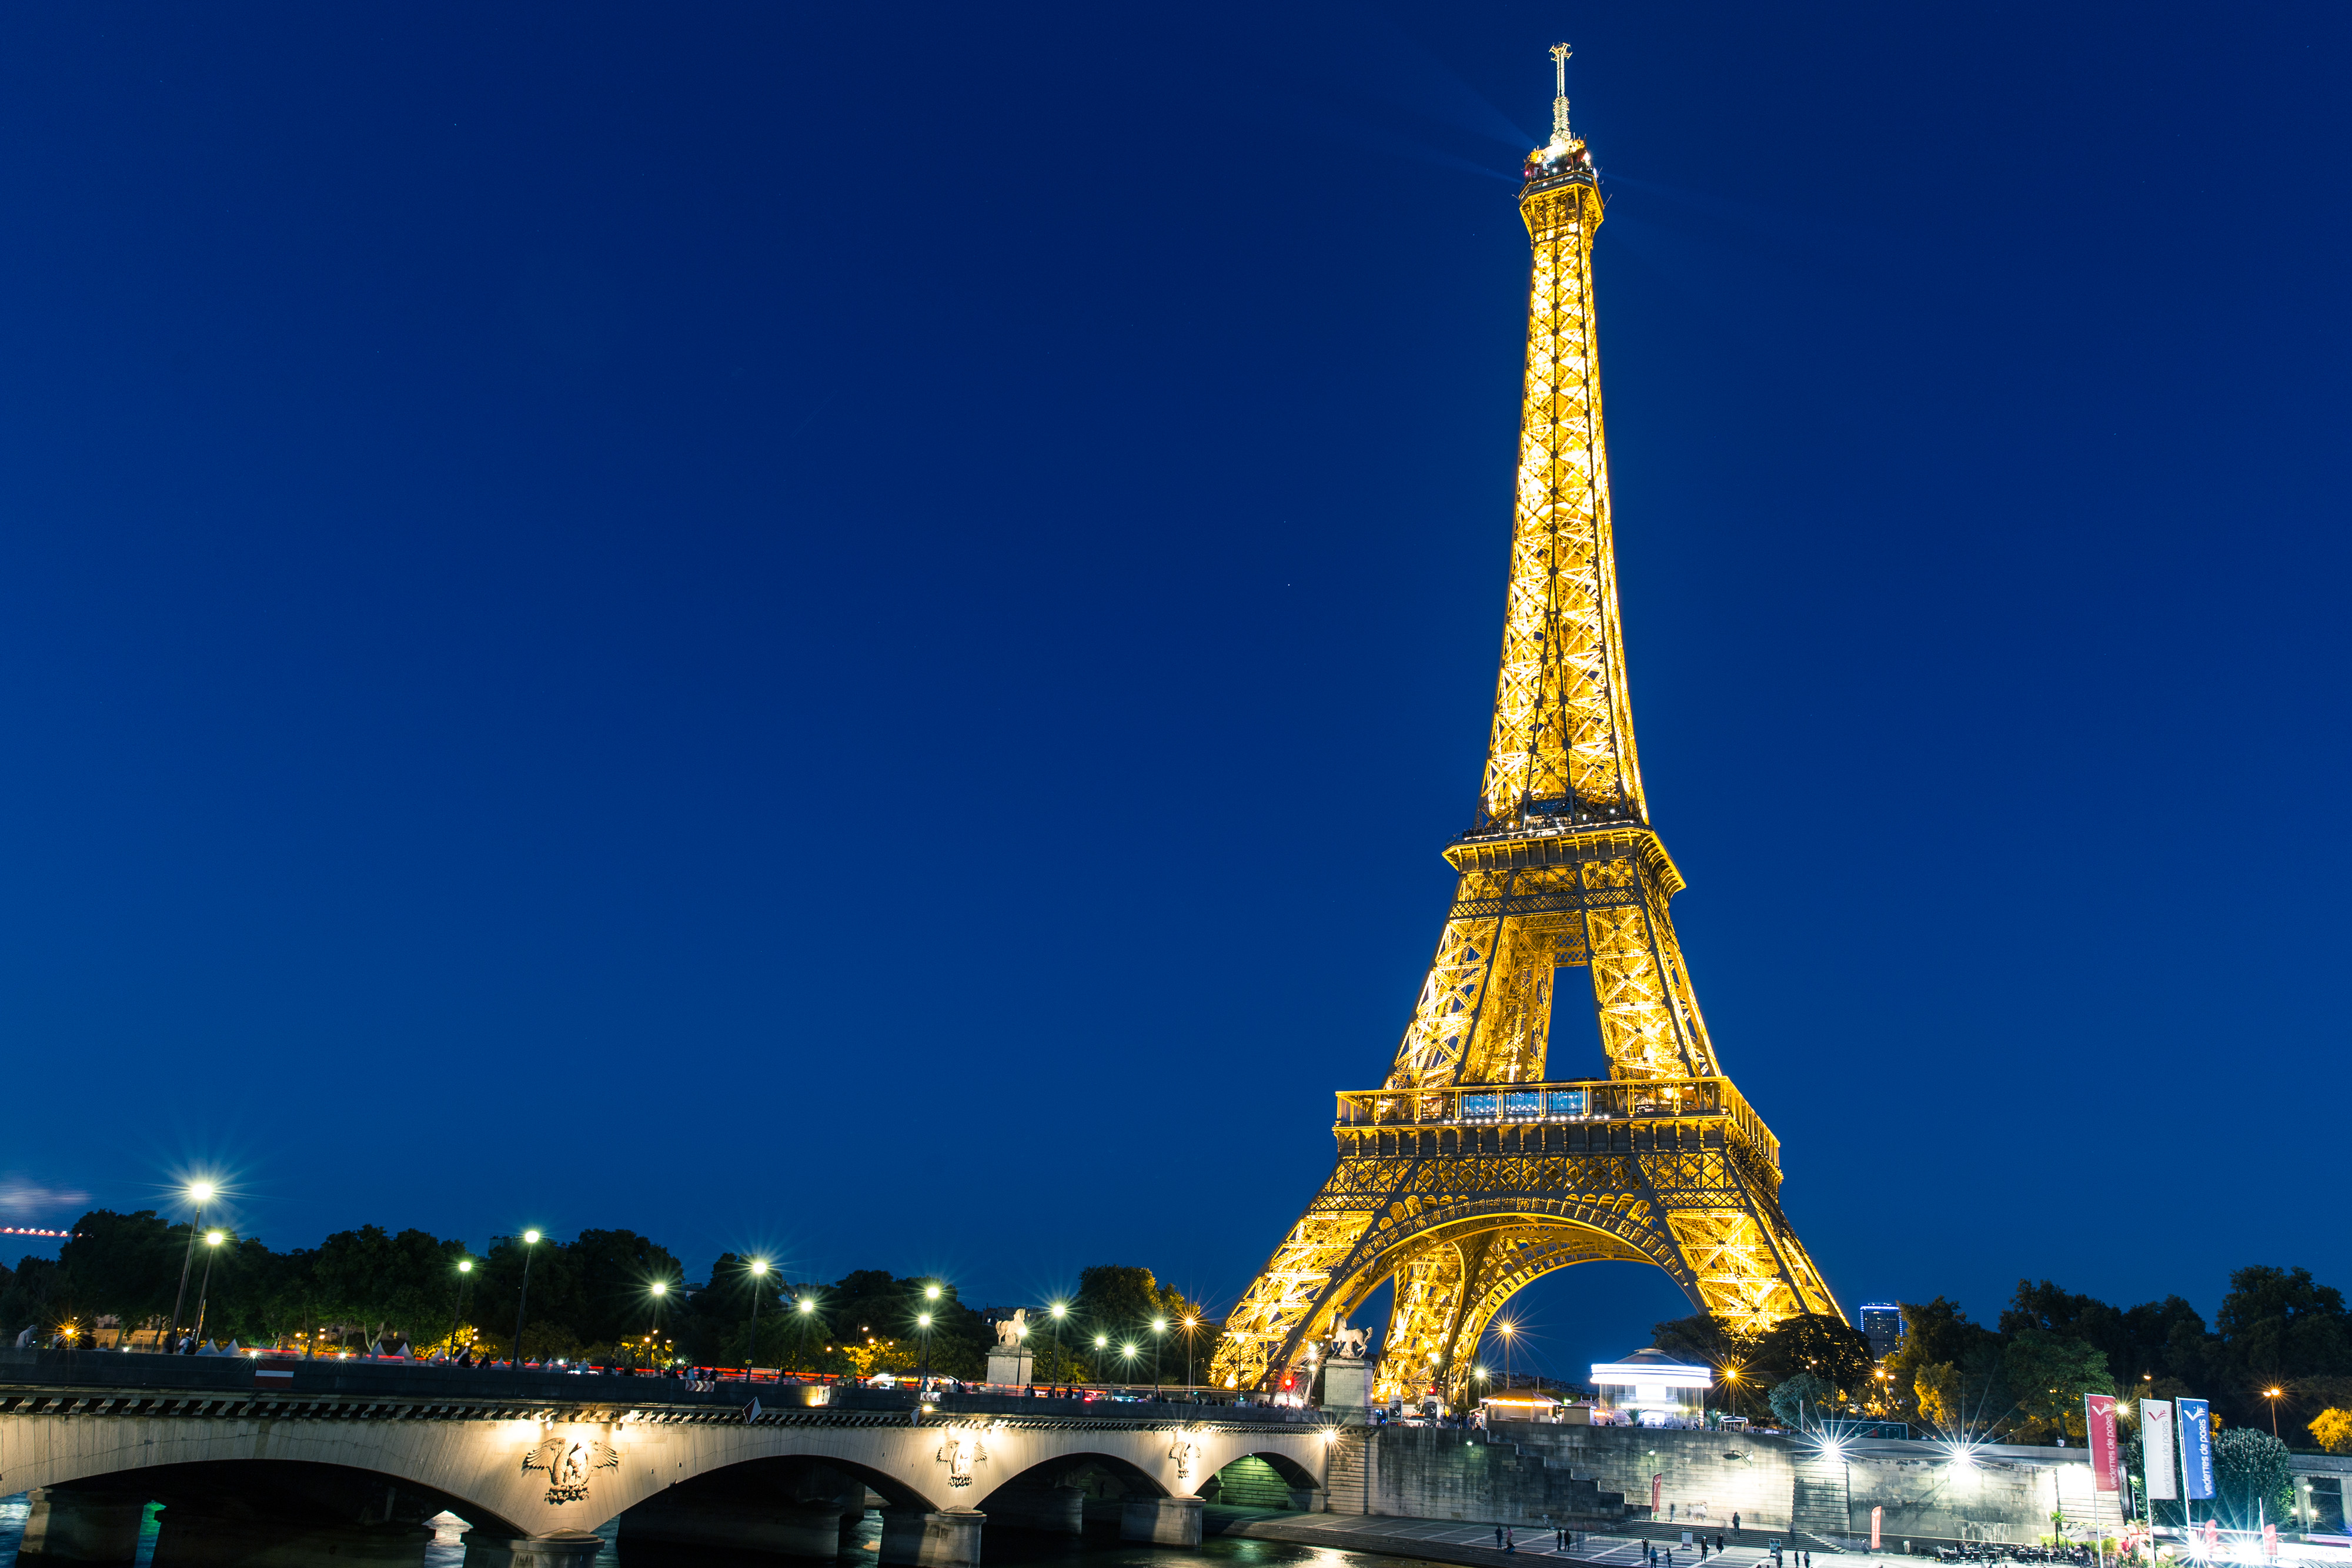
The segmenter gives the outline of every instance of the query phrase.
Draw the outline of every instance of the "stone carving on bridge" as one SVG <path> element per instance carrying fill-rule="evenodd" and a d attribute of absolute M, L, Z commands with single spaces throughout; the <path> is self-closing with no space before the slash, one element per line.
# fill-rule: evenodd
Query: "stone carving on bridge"
<path fill-rule="evenodd" d="M 1177 1479 L 1181 1481 L 1190 1480 L 1201 1452 L 1199 1434 L 1192 1429 L 1178 1428 L 1171 1434 L 1172 1443 L 1169 1456 L 1175 1462 Z"/>
<path fill-rule="evenodd" d="M 567 1434 L 551 1433 L 524 1451 L 521 1471 L 542 1470 L 550 1479 L 544 1500 L 552 1506 L 586 1500 L 593 1471 L 618 1469 L 621 1455 L 610 1443 L 597 1439 L 580 1440 Z"/>
<path fill-rule="evenodd" d="M 1010 1319 L 996 1321 L 994 1326 L 1000 1349 L 1020 1349 L 1028 1331 L 1025 1321 L 1025 1309 L 1016 1308 Z"/>
<path fill-rule="evenodd" d="M 956 1426 L 946 1428 L 937 1459 L 950 1468 L 949 1483 L 953 1488 L 968 1487 L 972 1479 L 972 1466 L 987 1459 L 986 1443 L 1002 1423 L 993 1423 L 988 1426 L 977 1427 Z"/>

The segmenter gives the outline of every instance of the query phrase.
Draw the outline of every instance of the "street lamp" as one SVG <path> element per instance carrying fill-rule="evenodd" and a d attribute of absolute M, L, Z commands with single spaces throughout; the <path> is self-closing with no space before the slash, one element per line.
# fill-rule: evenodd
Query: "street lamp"
<path fill-rule="evenodd" d="M 649 1368 L 652 1363 L 653 1347 L 657 1338 L 659 1310 L 667 1295 L 668 1285 L 666 1280 L 655 1280 L 648 1284 L 649 1308 L 649 1328 L 645 1341 Z"/>
<path fill-rule="evenodd" d="M 1507 1391 L 1513 1386 L 1510 1370 L 1510 1354 L 1515 1329 L 1515 1325 L 1507 1322 L 1498 1325 L 1498 1330 L 1504 1340 L 1506 1356 L 1505 1385 Z"/>
<path fill-rule="evenodd" d="M 172 1318 L 172 1337 L 176 1341 L 181 1312 L 184 1305 L 185 1287 L 191 1269 L 194 1247 L 197 1232 L 202 1224 L 204 1208 L 215 1195 L 217 1188 L 211 1182 L 199 1181 L 189 1186 L 188 1195 L 195 1206 L 194 1218 L 192 1222 L 188 1243 L 184 1254 L 184 1265 Z"/>
<path fill-rule="evenodd" d="M 1182 1325 L 1185 1331 L 1187 1355 L 1186 1368 L 1187 1372 L 1186 1384 L 1189 1396 L 1192 1389 L 1193 1375 L 1193 1331 L 1197 1324 L 1197 1318 L 1188 1315 L 1183 1321 Z"/>
<path fill-rule="evenodd" d="M 521 1239 L 526 1247 L 525 1262 L 519 1298 L 517 1328 L 512 1347 L 511 1363 L 513 1369 L 519 1372 L 523 1366 L 522 1342 L 527 1307 L 528 1283 L 535 1247 L 541 1238 L 541 1233 L 535 1228 L 524 1230 Z"/>
<path fill-rule="evenodd" d="M 919 1313 L 917 1321 L 921 1339 L 921 1363 L 919 1385 L 919 1405 L 922 1395 L 929 1391 L 930 1333 L 933 1319 L 930 1312 Z M 937 1292 L 935 1286 L 931 1293 Z"/>
<path fill-rule="evenodd" d="M 206 1233 L 205 1239 L 207 1248 L 207 1264 L 200 1284 L 199 1313 L 194 1331 L 200 1344 L 205 1314 L 205 1306 L 208 1294 L 209 1276 L 216 1250 L 225 1239 L 224 1233 L 216 1229 Z"/>
<path fill-rule="evenodd" d="M 462 1324 L 462 1312 L 465 1290 L 474 1265 L 471 1258 L 461 1258 L 457 1264 L 456 1304 L 453 1309 L 453 1325 L 450 1339 L 450 1356 L 454 1360 L 457 1351 L 457 1336 Z"/>
<path fill-rule="evenodd" d="M 747 1351 L 745 1375 L 747 1382 L 751 1380 L 751 1364 L 756 1358 L 756 1324 L 761 1296 L 763 1292 L 761 1283 L 770 1265 L 765 1259 L 753 1259 L 749 1265 L 749 1270 L 753 1279 L 751 1320 L 751 1345 Z"/>
<path fill-rule="evenodd" d="M 1138 1354 L 1138 1347 L 1130 1341 L 1122 1344 L 1120 1348 L 1122 1377 L 1122 1382 L 1131 1382 L 1132 1364 Z"/>
<path fill-rule="evenodd" d="M 2270 1403 L 2274 1439 L 2277 1436 L 2276 1401 L 2283 1396 L 2283 1388 L 2273 1386 L 2264 1390 L 2263 1396 Z"/>
<path fill-rule="evenodd" d="M 1066 1302 L 1057 1301 L 1050 1304 L 1049 1312 L 1053 1322 L 1055 1341 L 1055 1377 L 1057 1382 L 1066 1382 L 1067 1378 L 1067 1368 L 1063 1357 L 1061 1333 L 1067 1309 Z"/>
<path fill-rule="evenodd" d="M 1150 1327 L 1154 1335 L 1153 1351 L 1153 1385 L 1156 1398 L 1159 1393 L 1160 1382 L 1160 1354 L 1165 1333 L 1168 1327 L 1167 1320 L 1163 1317 L 1152 1320 Z"/>
<path fill-rule="evenodd" d="M 1108 1345 L 1108 1335 L 1098 1334 L 1095 1338 L 1095 1346 L 1097 1352 L 1094 1370 L 1097 1378 L 1107 1384 L 1108 1380 L 1103 1375 L 1103 1368 Z"/>

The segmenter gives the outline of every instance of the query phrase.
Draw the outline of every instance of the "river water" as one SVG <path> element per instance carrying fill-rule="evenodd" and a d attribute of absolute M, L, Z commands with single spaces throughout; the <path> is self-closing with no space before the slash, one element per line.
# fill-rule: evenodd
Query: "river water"
<path fill-rule="evenodd" d="M 1002 1531 L 984 1542 L 983 1557 L 988 1568 L 1283 1568 L 1308 1563 L 1319 1568 L 1438 1568 L 1416 1559 L 1388 1557 L 1265 1541 L 1213 1538 L 1191 1550 L 1115 1542 L 1103 1531 L 1078 1541 L 1019 1531 Z M 425 1568 L 462 1568 L 464 1523 L 446 1513 L 434 1521 L 436 1537 L 425 1552 Z M 0 1568 L 14 1568 L 30 1503 L 25 1493 L 0 1499 Z M 868 1568 L 878 1562 L 880 1515 L 869 1512 L 856 1535 L 835 1560 L 841 1568 Z M 150 1506 L 135 1568 L 151 1568 L 160 1509 Z M 595 1568 L 621 1568 L 614 1540 L 618 1521 L 610 1521 L 597 1532 L 606 1541 Z M 693 1561 L 670 1548 L 664 1551 L 662 1568 L 677 1568 Z M 713 1554 L 709 1568 L 742 1568 L 743 1560 Z M 320 1568 L 341 1568 L 336 1558 L 321 1555 Z"/>

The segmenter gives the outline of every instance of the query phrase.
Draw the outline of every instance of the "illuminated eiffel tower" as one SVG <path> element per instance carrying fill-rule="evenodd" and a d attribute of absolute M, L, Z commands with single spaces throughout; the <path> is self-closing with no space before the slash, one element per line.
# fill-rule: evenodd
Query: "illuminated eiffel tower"
<path fill-rule="evenodd" d="M 1486 1324 L 1515 1291 L 1554 1269 L 1604 1259 L 1651 1262 L 1669 1272 L 1696 1306 L 1734 1328 L 1756 1329 L 1801 1312 L 1843 1315 L 1780 1209 L 1778 1141 L 1720 1071 L 1667 912 L 1683 879 L 1647 821 L 1626 691 L 1595 343 L 1591 245 L 1603 214 L 1589 152 L 1569 129 L 1565 45 L 1554 47 L 1559 88 L 1550 141 L 1528 155 L 1519 207 L 1534 247 L 1515 521 L 1496 709 L 1475 826 L 1444 852 L 1460 879 L 1432 966 L 1384 1085 L 1338 1095 L 1338 1166 L 1229 1318 L 1211 1374 L 1224 1387 L 1271 1387 L 1382 1282 L 1394 1281 L 1394 1304 L 1376 1381 L 1376 1397 L 1415 1396 L 1433 1384 L 1458 1400 Z M 1587 970 L 1610 1071 L 1606 1080 L 1545 1080 L 1555 970 Z"/>

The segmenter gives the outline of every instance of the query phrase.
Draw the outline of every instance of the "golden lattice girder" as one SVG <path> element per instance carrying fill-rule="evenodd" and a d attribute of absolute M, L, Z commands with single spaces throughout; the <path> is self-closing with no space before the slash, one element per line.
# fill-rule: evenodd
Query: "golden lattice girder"
<path fill-rule="evenodd" d="M 1385 1281 L 1397 1287 L 1378 1380 L 1391 1394 L 1428 1382 L 1458 1396 L 1469 1374 L 1463 1354 L 1510 1293 L 1551 1270 L 1605 1258 L 1643 1259 L 1670 1272 L 1698 1308 L 1742 1329 L 1839 1308 L 1780 1213 L 1778 1143 L 1721 1073 L 1667 908 L 1684 881 L 1648 822 L 1628 701 L 1600 388 L 1591 254 L 1603 210 L 1586 147 L 1569 131 L 1564 78 L 1550 142 L 1530 154 L 1520 205 L 1532 249 L 1517 488 L 1496 695 L 1475 825 L 1444 852 L 1460 878 L 1431 964 L 1382 1089 L 1340 1095 L 1338 1168 L 1231 1315 L 1212 1374 L 1228 1386 L 1250 1386 L 1300 1365 L 1309 1344 Z M 1585 969 L 1609 1079 L 1546 1082 L 1558 970 Z"/>

